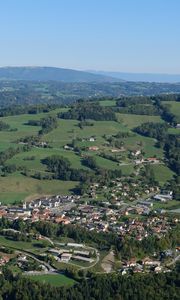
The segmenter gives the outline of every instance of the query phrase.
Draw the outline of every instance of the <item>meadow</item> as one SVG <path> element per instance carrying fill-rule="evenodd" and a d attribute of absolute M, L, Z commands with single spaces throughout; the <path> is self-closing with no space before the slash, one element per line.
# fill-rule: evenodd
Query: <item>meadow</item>
<path fill-rule="evenodd" d="M 130 129 L 132 129 L 142 124 L 142 123 L 149 122 L 159 123 L 160 122 L 164 122 L 161 118 L 160 116 L 141 115 L 129 114 L 122 114 L 118 113 L 117 116 L 120 123 L 121 121 L 123 125 Z"/>
<path fill-rule="evenodd" d="M 43 195 L 49 195 L 60 194 L 64 195 L 69 194 L 72 189 L 77 185 L 77 182 L 73 181 L 66 181 L 66 182 L 58 180 L 38 180 L 33 178 L 27 177 L 24 176 L 18 173 L 14 173 L 6 177 L 0 177 L 0 202 L 5 203 L 12 203 L 16 202 L 21 201 L 27 198 L 30 199 L 36 198 Z"/>
<path fill-rule="evenodd" d="M 29 278 L 34 281 L 37 281 L 44 284 L 49 284 L 56 287 L 65 286 L 71 286 L 76 283 L 75 282 L 74 280 L 62 274 L 49 274 L 45 275 L 38 275 L 30 276 Z"/>
<path fill-rule="evenodd" d="M 70 161 L 72 168 L 77 169 L 88 169 L 82 163 L 82 157 L 73 151 L 64 149 L 64 145 L 71 144 L 74 139 L 77 147 L 85 147 L 96 146 L 100 149 L 97 151 L 91 151 L 87 150 L 83 151 L 83 155 L 92 155 L 96 158 L 97 166 L 111 170 L 116 169 L 121 169 L 123 175 L 131 175 L 134 171 L 133 163 L 129 163 L 128 158 L 130 151 L 141 149 L 145 158 L 154 157 L 163 158 L 164 154 L 162 149 L 156 147 L 156 140 L 133 133 L 131 129 L 145 122 L 164 122 L 159 116 L 136 115 L 124 114 L 117 114 L 118 121 L 99 121 L 89 120 L 94 126 L 85 126 L 82 128 L 79 127 L 79 121 L 75 120 L 70 120 L 58 119 L 58 127 L 42 137 L 41 141 L 49 143 L 50 148 L 33 147 L 30 151 L 17 154 L 10 159 L 6 161 L 6 165 L 14 164 L 18 167 L 26 167 L 26 169 L 34 174 L 35 172 L 47 173 L 47 168 L 41 161 L 48 156 L 57 155 L 65 157 Z M 5 177 L 0 176 L 0 202 L 5 203 L 12 203 L 29 199 L 43 195 L 64 194 L 69 194 L 77 186 L 78 182 L 54 180 L 40 180 L 30 177 L 23 176 L 20 172 L 16 172 Z M 27 114 L 15 116 L 4 117 L 0 119 L 9 124 L 11 129 L 18 129 L 15 131 L 0 131 L 0 152 L 10 147 L 18 147 L 18 140 L 26 136 L 37 135 L 40 128 L 39 126 L 30 126 L 25 124 L 30 120 L 38 120 L 49 115 L 55 115 L 59 112 L 66 111 L 67 107 L 63 109 L 57 109 L 48 113 L 42 113 L 33 115 Z M 103 151 L 104 153 L 111 154 L 112 146 L 108 145 L 106 137 L 114 136 L 119 132 L 127 132 L 131 134 L 129 137 L 120 139 L 123 142 L 124 152 L 120 153 L 120 157 L 122 157 L 122 165 L 109 159 L 101 157 L 99 154 Z M 156 179 L 162 184 L 173 176 L 173 172 L 166 166 L 159 165 L 152 166 L 155 171 Z M 111 100 L 104 100 L 99 103 L 105 106 L 111 106 L 115 105 L 115 101 Z M 95 137 L 94 143 L 89 140 L 91 136 Z M 33 159 L 28 158 L 33 157 Z"/>
<path fill-rule="evenodd" d="M 163 105 L 169 105 L 167 106 L 171 109 L 170 110 L 175 116 L 180 117 L 180 102 L 174 101 L 165 101 L 161 103 L 165 104 Z"/>

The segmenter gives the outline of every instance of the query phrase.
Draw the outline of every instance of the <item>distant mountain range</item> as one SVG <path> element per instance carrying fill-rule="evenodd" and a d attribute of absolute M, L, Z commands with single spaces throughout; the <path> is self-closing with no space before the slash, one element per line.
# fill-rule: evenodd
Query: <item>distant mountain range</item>
<path fill-rule="evenodd" d="M 143 82 L 150 82 L 169 83 L 180 83 L 180 74 L 166 74 L 148 73 L 132 73 L 118 72 L 94 71 L 92 70 L 88 72 L 92 72 L 94 74 L 98 74 L 106 76 L 109 76 L 114 78 L 119 79 L 126 81 Z"/>
<path fill-rule="evenodd" d="M 14 80 L 37 81 L 55 81 L 67 83 L 113 83 L 115 82 L 120 83 L 131 82 L 170 83 L 180 83 L 180 75 L 167 74 L 135 73 L 116 72 L 96 71 L 90 70 L 86 71 L 82 71 L 70 69 L 51 67 L 0 67 L 0 80 Z"/>
<path fill-rule="evenodd" d="M 1 67 L 0 70 L 0 80 L 17 80 L 40 81 L 49 81 L 74 82 L 83 82 L 90 83 L 94 82 L 98 83 L 107 82 L 117 82 L 121 81 L 120 79 L 116 78 L 112 78 L 112 77 L 108 75 L 94 74 L 88 72 L 69 69 L 50 67 Z"/>

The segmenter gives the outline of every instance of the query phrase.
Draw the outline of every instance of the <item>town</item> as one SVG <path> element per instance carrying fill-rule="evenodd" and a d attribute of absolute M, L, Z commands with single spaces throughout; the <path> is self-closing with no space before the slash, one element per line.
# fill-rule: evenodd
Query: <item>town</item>
<path fill-rule="evenodd" d="M 0 217 L 11 222 L 18 220 L 34 223 L 39 221 L 43 221 L 58 224 L 79 226 L 84 228 L 89 231 L 108 233 L 114 233 L 121 238 L 125 237 L 133 239 L 140 242 L 149 237 L 154 236 L 160 239 L 173 229 L 180 221 L 178 217 L 170 217 L 164 209 L 154 209 L 155 203 L 167 203 L 173 200 L 173 195 L 171 191 L 167 191 L 161 190 L 157 187 L 146 189 L 144 194 L 148 195 L 147 199 L 142 200 L 137 197 L 133 198 L 129 201 L 121 200 L 120 195 L 122 197 L 128 195 L 130 188 L 125 185 L 118 179 L 113 182 L 111 199 L 98 202 L 90 198 L 85 200 L 82 196 L 70 195 L 65 196 L 57 195 L 35 199 L 17 206 L 13 205 L 0 205 Z M 36 240 L 48 242 L 48 247 L 40 254 L 49 257 L 58 263 L 64 263 L 68 265 L 88 269 L 93 268 L 99 261 L 101 251 L 96 247 L 84 243 L 66 242 L 61 242 L 53 240 L 39 234 L 33 236 Z M 179 245 L 175 245 L 174 249 L 167 249 L 163 252 L 158 250 L 150 257 L 145 257 L 142 259 L 135 257 L 121 261 L 120 265 L 113 266 L 115 257 L 114 251 L 110 251 L 110 253 L 112 261 L 108 264 L 102 264 L 104 272 L 110 272 L 115 270 L 122 273 L 122 275 L 132 272 L 168 272 L 171 265 L 179 259 Z M 17 250 L 15 255 L 11 255 L 3 254 L 5 247 L 1 247 L 0 252 L 2 252 L 0 263 L 1 267 L 9 263 L 10 258 L 15 257 L 16 265 L 27 274 L 45 274 L 51 272 L 57 272 L 56 268 L 37 259 L 28 253 Z M 11 234 L 21 234 L 21 232 L 13 229 L 3 229 L 0 233 L 4 236 L 11 236 Z M 99 184 L 93 184 L 90 188 L 94 195 L 99 187 Z M 119 196 L 115 196 L 116 192 L 124 190 Z M 134 189 L 137 186 L 133 185 Z"/>

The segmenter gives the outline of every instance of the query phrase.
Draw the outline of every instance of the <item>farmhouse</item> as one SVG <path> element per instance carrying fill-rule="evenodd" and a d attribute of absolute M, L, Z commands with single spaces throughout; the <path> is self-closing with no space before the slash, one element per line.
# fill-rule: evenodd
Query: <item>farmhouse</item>
<path fill-rule="evenodd" d="M 100 148 L 96 146 L 93 146 L 89 147 L 89 150 L 92 151 L 98 151 L 99 149 Z"/>

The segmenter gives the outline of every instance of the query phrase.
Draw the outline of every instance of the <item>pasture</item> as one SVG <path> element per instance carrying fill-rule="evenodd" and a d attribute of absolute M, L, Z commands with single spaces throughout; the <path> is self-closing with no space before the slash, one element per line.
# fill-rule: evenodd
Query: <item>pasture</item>
<path fill-rule="evenodd" d="M 180 118 L 180 102 L 174 101 L 164 101 L 162 102 L 165 106 L 167 105 L 170 109 L 170 110 L 172 113 L 173 114 L 178 117 Z"/>
<path fill-rule="evenodd" d="M 155 122 L 153 123 L 163 122 L 163 121 L 160 116 L 141 115 L 129 114 L 123 114 L 117 113 L 117 115 L 119 122 L 123 124 L 125 126 L 130 129 L 132 129 L 142 124 L 142 123 L 149 122 Z"/>
<path fill-rule="evenodd" d="M 75 282 L 74 280 L 62 274 L 49 274 L 45 275 L 38 275 L 30 276 L 29 278 L 34 281 L 37 281 L 44 284 L 49 284 L 56 287 L 65 286 L 71 286 L 76 283 Z"/>
<path fill-rule="evenodd" d="M 24 167 L 32 174 L 38 172 L 47 173 L 47 167 L 41 162 L 45 158 L 54 155 L 59 155 L 69 159 L 72 168 L 77 169 L 82 168 L 89 169 L 82 164 L 82 158 L 73 151 L 64 149 L 64 145 L 71 144 L 74 139 L 77 147 L 85 147 L 96 146 L 100 149 L 97 151 L 88 151 L 87 149 L 82 151 L 83 155 L 93 155 L 96 159 L 98 167 L 106 168 L 112 170 L 121 168 L 123 175 L 131 175 L 134 171 L 133 163 L 129 163 L 129 153 L 134 150 L 141 149 L 144 157 L 154 157 L 163 158 L 164 154 L 162 149 L 156 147 L 156 140 L 133 133 L 131 130 L 135 127 L 145 122 L 164 122 L 159 116 L 135 115 L 117 113 L 118 122 L 112 121 L 99 121 L 89 120 L 94 126 L 85 126 L 82 128 L 79 127 L 79 121 L 75 120 L 70 120 L 58 119 L 58 127 L 42 137 L 41 141 L 49 143 L 50 148 L 33 147 L 30 151 L 17 154 L 10 159 L 6 161 L 6 165 L 14 164 L 18 167 Z M 22 201 L 26 198 L 44 195 L 61 194 L 68 194 L 79 182 L 62 181 L 58 180 L 40 180 L 29 177 L 23 176 L 20 172 L 16 172 L 5 177 L 0 177 L 0 201 L 3 203 L 12 203 Z M 63 109 L 57 109 L 48 113 L 42 113 L 33 115 L 27 114 L 15 116 L 4 117 L 0 119 L 9 124 L 12 129 L 17 129 L 17 131 L 0 131 L 0 152 L 10 147 L 18 147 L 18 140 L 29 135 L 37 135 L 41 127 L 25 125 L 30 120 L 38 120 L 49 115 L 56 115 L 59 111 L 67 111 L 67 107 Z M 119 139 L 123 144 L 124 152 L 120 153 L 120 161 L 122 165 L 109 159 L 98 156 L 102 151 L 108 154 L 112 154 L 111 152 L 112 146 L 107 144 L 106 137 L 110 137 L 115 135 L 119 132 L 127 132 L 132 133 L 130 137 Z M 172 177 L 173 173 L 167 167 L 160 165 L 152 166 L 155 170 L 157 180 L 161 183 Z M 115 105 L 115 101 L 111 100 L 100 101 L 100 105 L 109 106 Z M 89 140 L 92 135 L 96 140 L 93 142 Z"/>

